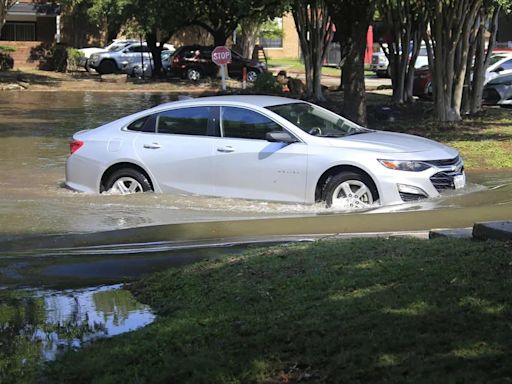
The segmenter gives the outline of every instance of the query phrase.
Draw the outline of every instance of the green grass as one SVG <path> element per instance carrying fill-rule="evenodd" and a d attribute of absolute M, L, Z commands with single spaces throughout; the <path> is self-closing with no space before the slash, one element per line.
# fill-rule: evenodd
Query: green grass
<path fill-rule="evenodd" d="M 144 329 L 107 340 L 99 341 L 80 351 L 69 353 L 48 368 L 48 382 L 87 383 L 288 383 L 301 382 L 324 383 L 502 383 L 512 381 L 512 249 L 510 243 L 476 242 L 464 240 L 361 239 L 341 241 L 327 241 L 254 250 L 239 256 L 228 256 L 221 260 L 201 263 L 153 275 L 133 286 L 139 298 L 151 305 L 158 313 L 158 321 Z"/>
<path fill-rule="evenodd" d="M 289 73 L 287 74 L 296 73 L 304 73 L 304 63 L 298 59 L 285 58 L 281 59 L 268 59 L 268 67 L 272 70 L 277 67 L 281 67 Z M 322 73 L 323 75 L 339 77 L 341 73 L 339 68 L 331 67 L 325 67 L 325 65 L 322 69 Z"/>

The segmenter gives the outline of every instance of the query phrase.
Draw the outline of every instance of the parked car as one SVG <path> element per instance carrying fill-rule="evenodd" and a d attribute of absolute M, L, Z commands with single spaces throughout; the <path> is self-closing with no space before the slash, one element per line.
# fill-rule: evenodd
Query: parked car
<path fill-rule="evenodd" d="M 302 203 L 324 202 L 328 206 L 348 210 L 399 203 L 438 196 L 443 191 L 465 187 L 465 177 L 463 161 L 456 150 L 431 140 L 410 135 L 366 129 L 328 110 L 304 101 L 279 97 L 254 96 L 218 96 L 184 100 L 168 103 L 127 116 L 97 128 L 76 133 L 70 145 L 71 152 L 66 165 L 66 186 L 78 191 L 97 193 L 105 191 L 122 194 L 149 191 L 178 194 L 182 193 L 237 198 Z"/>
<path fill-rule="evenodd" d="M 390 77 L 391 75 L 388 59 L 384 52 L 380 49 L 372 54 L 372 61 L 370 66 L 370 70 L 376 73 L 377 76 L 382 77 Z M 426 47 L 422 46 L 419 53 L 415 63 L 415 69 L 421 68 L 428 65 L 428 56 Z"/>
<path fill-rule="evenodd" d="M 484 84 L 501 75 L 512 74 L 512 52 L 497 52 L 492 54 L 489 65 L 486 71 Z M 427 64 L 427 66 L 415 70 L 413 90 L 413 95 L 423 98 L 432 98 L 432 75 Z M 491 95 L 492 91 L 488 96 L 490 100 L 496 97 L 496 95 Z"/>
<path fill-rule="evenodd" d="M 135 58 L 131 61 L 127 61 L 122 63 L 122 72 L 123 72 L 132 77 L 151 77 L 153 73 L 154 67 L 154 61 L 152 55 L 149 56 L 149 60 L 144 60 L 144 63 L 140 57 Z M 172 54 L 173 52 L 169 50 L 163 50 L 161 53 L 161 59 L 163 71 L 167 73 L 170 72 L 171 60 Z"/>
<path fill-rule="evenodd" d="M 89 67 L 101 74 L 107 74 L 120 72 L 131 64 L 144 61 L 150 62 L 152 59 L 152 55 L 150 50 L 146 43 L 133 42 L 124 46 L 118 46 L 106 52 L 95 53 L 91 55 L 88 63 Z M 173 46 L 167 45 L 168 49 Z"/>
<path fill-rule="evenodd" d="M 512 73 L 508 74 L 502 75 L 496 77 L 488 82 L 484 87 L 482 99 L 484 104 L 489 105 L 499 105 L 503 107 L 512 107 Z"/>
<path fill-rule="evenodd" d="M 192 45 L 178 48 L 173 56 L 171 67 L 171 72 L 175 75 L 189 80 L 196 81 L 206 76 L 215 76 L 218 71 L 218 66 L 212 61 L 211 56 L 214 47 Z M 231 51 L 232 60 L 227 66 L 229 75 L 240 78 L 244 67 L 247 71 L 247 80 L 251 82 L 255 81 L 258 75 L 266 70 L 266 64 L 255 60 L 244 58 L 236 52 Z"/>
<path fill-rule="evenodd" d="M 432 84 L 432 76 L 430 70 L 428 66 L 423 67 L 415 70 L 414 74 L 413 89 L 413 95 L 420 98 L 424 98 L 429 99 L 433 97 Z"/>
<path fill-rule="evenodd" d="M 88 69 L 88 62 L 91 55 L 106 52 L 113 50 L 118 50 L 116 49 L 123 48 L 132 43 L 136 43 L 138 40 L 128 39 L 114 39 L 111 44 L 110 44 L 104 48 L 94 47 L 82 48 L 78 50 L 83 54 L 78 65 L 87 69 Z"/>
<path fill-rule="evenodd" d="M 500 75 L 512 74 L 512 52 L 498 52 L 493 54 L 490 59 L 490 62 L 485 75 L 485 84 Z"/>

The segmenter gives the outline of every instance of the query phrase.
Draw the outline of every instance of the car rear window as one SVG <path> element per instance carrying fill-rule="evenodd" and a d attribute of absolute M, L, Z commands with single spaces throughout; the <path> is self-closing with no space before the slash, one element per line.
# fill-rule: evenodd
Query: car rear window
<path fill-rule="evenodd" d="M 208 122 L 212 107 L 190 107 L 166 111 L 159 114 L 157 118 L 157 133 L 192 135 L 207 135 L 208 127 Z"/>

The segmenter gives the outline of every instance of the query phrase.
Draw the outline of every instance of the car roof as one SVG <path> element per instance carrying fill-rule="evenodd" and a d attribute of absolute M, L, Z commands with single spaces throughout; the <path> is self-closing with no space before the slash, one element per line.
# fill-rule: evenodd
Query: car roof
<path fill-rule="evenodd" d="M 266 107 L 278 105 L 304 102 L 300 100 L 276 96 L 260 95 L 224 95 L 222 96 L 214 96 L 194 98 L 188 98 L 159 105 L 158 107 L 167 106 L 177 106 L 182 105 L 186 106 L 193 105 L 220 104 L 235 104 L 249 106 L 253 106 Z"/>

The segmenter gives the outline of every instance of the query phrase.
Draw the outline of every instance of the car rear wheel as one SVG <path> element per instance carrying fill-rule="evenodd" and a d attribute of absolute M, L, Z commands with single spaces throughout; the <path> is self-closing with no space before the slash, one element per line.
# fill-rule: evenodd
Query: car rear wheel
<path fill-rule="evenodd" d="M 116 69 L 116 64 L 111 60 L 103 60 L 100 64 L 98 68 L 98 72 L 101 74 L 111 74 L 115 72 L 117 68 Z"/>
<path fill-rule="evenodd" d="M 343 172 L 333 176 L 328 180 L 324 190 L 324 198 L 327 207 L 331 207 L 335 209 L 352 210 L 367 209 L 376 205 L 378 200 L 378 194 L 372 181 L 367 176 L 353 172 Z"/>
<path fill-rule="evenodd" d="M 192 81 L 196 81 L 200 80 L 202 76 L 201 72 L 197 69 L 193 68 L 189 68 L 188 70 L 187 68 L 186 77 L 187 79 Z"/>
<path fill-rule="evenodd" d="M 258 76 L 258 72 L 254 70 L 249 69 L 247 72 L 247 81 L 252 82 L 256 81 L 256 80 Z"/>
<path fill-rule="evenodd" d="M 122 168 L 112 173 L 106 183 L 105 190 L 110 193 L 123 195 L 142 192 L 153 191 L 152 187 L 146 175 L 136 169 L 128 168 Z"/>

